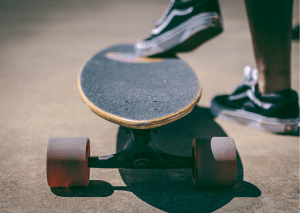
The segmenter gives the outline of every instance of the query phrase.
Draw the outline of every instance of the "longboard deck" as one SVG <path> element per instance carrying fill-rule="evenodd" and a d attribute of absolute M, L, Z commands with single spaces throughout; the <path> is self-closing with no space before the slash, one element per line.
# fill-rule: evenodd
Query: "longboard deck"
<path fill-rule="evenodd" d="M 134 45 L 123 44 L 110 47 L 95 54 L 83 67 L 79 74 L 78 81 L 78 85 L 81 96 L 84 102 L 87 103 L 92 111 L 105 119 L 123 126 L 135 129 L 148 129 L 155 128 L 170 123 L 179 119 L 186 115 L 192 110 L 199 100 L 201 95 L 201 86 L 195 72 L 182 60 L 176 57 L 168 58 L 141 58 L 134 55 Z"/>

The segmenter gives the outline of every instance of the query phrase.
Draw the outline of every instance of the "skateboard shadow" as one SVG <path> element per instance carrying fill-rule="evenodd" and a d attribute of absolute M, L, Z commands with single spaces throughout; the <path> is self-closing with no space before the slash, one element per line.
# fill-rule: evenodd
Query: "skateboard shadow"
<path fill-rule="evenodd" d="M 88 187 L 50 188 L 55 195 L 63 197 L 107 197 L 113 194 L 115 190 L 129 191 L 148 204 L 167 212 L 212 212 L 222 207 L 228 203 L 235 197 L 259 197 L 262 193 L 256 186 L 243 180 L 244 175 L 242 161 L 237 152 L 237 179 L 236 183 L 232 188 L 228 188 L 211 190 L 203 190 L 197 189 L 193 186 L 192 181 L 191 169 L 161 169 L 147 170 L 119 169 L 119 172 L 126 186 L 122 187 L 114 186 L 104 181 L 96 180 L 90 180 Z M 209 109 L 196 106 L 190 114 L 175 122 L 162 127 L 162 131 L 158 134 L 152 134 L 152 139 L 161 150 L 167 153 L 182 156 L 190 156 L 192 140 L 196 137 L 211 137 L 216 136 L 223 137 L 227 136 L 220 126 L 214 121 Z M 121 151 L 131 136 L 130 134 L 126 135 L 120 127 L 117 137 L 117 152 Z"/>
<path fill-rule="evenodd" d="M 153 170 L 136 170 L 120 169 L 119 172 L 123 180 L 127 187 L 114 187 L 115 190 L 126 190 L 133 193 L 142 200 L 151 205 L 166 212 L 211 212 L 216 210 L 227 204 L 235 197 L 259 197 L 262 193 L 255 185 L 242 180 L 244 178 L 242 160 L 237 152 L 237 181 L 234 187 L 214 190 L 200 190 L 193 187 L 192 180 L 191 169 L 175 169 L 163 170 L 159 169 Z M 153 134 L 152 139 L 162 151 L 171 154 L 183 156 L 190 156 L 192 141 L 194 137 L 214 137 L 216 136 L 223 137 L 227 136 L 220 126 L 215 122 L 208 108 L 204 108 L 196 106 L 190 114 L 175 122 L 164 126 L 159 134 Z M 130 137 L 130 134 L 126 135 L 120 128 L 117 137 L 117 152 L 122 150 L 127 141 Z"/>

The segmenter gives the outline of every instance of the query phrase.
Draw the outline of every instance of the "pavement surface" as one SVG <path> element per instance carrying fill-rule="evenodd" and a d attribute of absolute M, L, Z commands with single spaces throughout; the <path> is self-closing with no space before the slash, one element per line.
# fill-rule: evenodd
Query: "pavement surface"
<path fill-rule="evenodd" d="M 244 65 L 255 65 L 244 4 L 242 0 L 220 1 L 224 19 L 224 33 L 192 52 L 180 55 L 195 71 L 202 80 L 203 86 L 202 98 L 191 114 L 180 120 L 164 127 L 161 133 L 153 136 L 161 148 L 171 154 L 189 155 L 192 137 L 219 136 L 229 136 L 235 139 L 238 152 L 238 172 L 237 183 L 232 189 L 212 190 L 198 190 L 193 187 L 190 169 L 164 170 L 147 170 L 139 171 L 116 169 L 91 169 L 90 186 L 85 189 L 52 189 L 47 185 L 46 174 L 46 154 L 48 138 L 52 136 L 89 137 L 91 141 L 91 155 L 108 155 L 122 149 L 129 136 L 123 133 L 118 125 L 109 122 L 95 115 L 81 99 L 77 87 L 77 75 L 82 65 L 95 53 L 104 48 L 119 43 L 131 43 L 146 37 L 169 3 L 168 0 L 146 0 L 80 1 L 76 0 L 56 1 L 13 1 L 0 1 L 0 143 L 0 212 L 171 212 L 299 212 L 299 136 L 271 134 L 241 125 L 213 118 L 208 111 L 211 98 L 218 94 L 231 93 L 241 81 Z M 299 92 L 299 42 L 292 42 L 292 88 Z M 299 12 L 299 1 L 295 1 L 294 20 L 297 21 Z"/>

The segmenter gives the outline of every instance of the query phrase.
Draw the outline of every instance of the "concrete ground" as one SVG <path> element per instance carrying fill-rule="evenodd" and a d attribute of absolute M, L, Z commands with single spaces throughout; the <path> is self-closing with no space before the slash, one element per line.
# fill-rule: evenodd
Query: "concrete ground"
<path fill-rule="evenodd" d="M 161 148 L 172 154 L 189 155 L 192 138 L 198 136 L 229 136 L 235 139 L 238 152 L 238 176 L 236 185 L 232 189 L 214 190 L 197 190 L 193 187 L 189 169 L 167 170 L 148 170 L 140 171 L 109 169 L 91 169 L 90 186 L 85 189 L 49 189 L 46 178 L 46 153 L 48 138 L 52 136 L 88 136 L 91 141 L 91 155 L 107 155 L 121 150 L 128 137 L 120 129 L 118 125 L 111 123 L 95 115 L 81 99 L 77 87 L 77 75 L 81 66 L 96 52 L 106 47 L 119 43 L 131 43 L 148 36 L 152 27 L 168 5 L 168 0 L 142 0 L 84 1 L 75 0 L 57 1 L 17 0 L 0 2 L 0 144 L 0 212 L 199 212 L 299 212 L 299 137 L 273 134 L 253 129 L 234 123 L 212 118 L 208 111 L 212 96 L 223 93 L 231 93 L 241 81 L 243 68 L 247 65 L 255 66 L 253 53 L 244 4 L 242 0 L 220 1 L 223 14 L 225 31 L 222 35 L 203 45 L 194 52 L 179 55 L 197 72 L 203 83 L 203 97 L 192 113 L 180 120 L 164 127 L 162 132 L 154 137 Z M 292 88 L 299 92 L 299 42 L 292 42 Z M 298 18 L 299 1 L 295 1 L 294 20 Z"/>

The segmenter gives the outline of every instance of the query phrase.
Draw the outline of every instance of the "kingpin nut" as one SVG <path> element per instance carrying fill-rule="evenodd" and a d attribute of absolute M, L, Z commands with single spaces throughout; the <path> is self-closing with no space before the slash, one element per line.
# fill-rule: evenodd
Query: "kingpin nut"
<path fill-rule="evenodd" d="M 134 161 L 134 166 L 139 169 L 144 169 L 149 168 L 147 167 L 151 164 L 150 163 L 149 159 L 145 158 L 139 158 Z"/>

